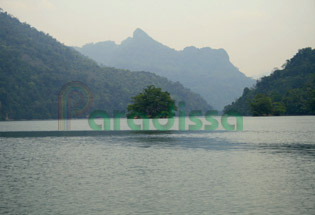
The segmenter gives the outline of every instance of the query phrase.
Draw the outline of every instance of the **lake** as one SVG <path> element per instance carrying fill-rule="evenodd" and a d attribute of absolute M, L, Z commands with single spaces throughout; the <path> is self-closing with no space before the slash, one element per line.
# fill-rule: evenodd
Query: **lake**
<path fill-rule="evenodd" d="M 0 131 L 11 137 L 0 137 L 0 214 L 36 214 L 41 215 L 52 214 L 83 215 L 102 214 L 295 214 L 315 214 L 315 116 L 310 116 L 293 117 L 244 117 L 243 131 L 227 131 L 220 126 L 216 131 L 178 131 L 174 129 L 167 131 L 131 131 L 122 119 L 121 131 L 113 131 L 98 133 L 79 133 L 90 129 L 86 120 L 72 120 L 71 129 L 77 132 L 72 135 L 60 135 L 56 132 L 46 134 L 45 131 L 57 131 L 58 121 L 16 121 L 0 122 Z M 12 131 L 20 131 L 18 136 L 12 135 Z"/>

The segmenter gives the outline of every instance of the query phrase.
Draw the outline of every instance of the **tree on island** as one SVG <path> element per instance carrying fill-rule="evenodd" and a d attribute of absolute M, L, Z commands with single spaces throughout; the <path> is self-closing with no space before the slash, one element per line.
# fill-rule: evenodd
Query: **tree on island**
<path fill-rule="evenodd" d="M 128 105 L 127 110 L 128 110 L 127 117 L 130 118 L 168 118 L 174 116 L 174 111 L 178 109 L 175 105 L 175 100 L 172 99 L 168 91 L 163 92 L 161 88 L 156 88 L 153 84 L 145 88 L 141 93 L 133 97 L 132 98 L 132 104 Z"/>

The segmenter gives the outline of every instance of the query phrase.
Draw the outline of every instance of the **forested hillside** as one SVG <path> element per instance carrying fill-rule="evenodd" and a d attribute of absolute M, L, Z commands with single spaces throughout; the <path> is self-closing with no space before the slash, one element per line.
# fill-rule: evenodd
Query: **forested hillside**
<path fill-rule="evenodd" d="M 56 119 L 58 116 L 58 94 L 65 84 L 74 81 L 79 81 L 85 84 L 90 90 L 94 98 L 94 100 L 91 110 L 99 109 L 107 111 L 110 113 L 115 110 L 125 111 L 132 96 L 138 94 L 145 87 L 152 84 L 169 92 L 176 102 L 185 101 L 187 110 L 198 109 L 207 110 L 212 108 L 198 95 L 185 88 L 178 82 L 174 83 L 164 78 L 148 72 L 133 72 L 106 67 L 101 67 L 92 60 L 82 55 L 73 49 L 60 43 L 50 36 L 24 23 L 0 10 L 0 120 L 7 118 L 15 120 L 24 119 Z M 81 115 L 72 117 L 85 117 L 87 113 Z"/>
<path fill-rule="evenodd" d="M 226 112 L 235 111 L 243 115 L 304 115 L 315 114 L 315 49 L 309 48 L 306 48 L 299 50 L 297 54 L 283 65 L 283 69 L 279 69 L 275 71 L 269 76 L 264 77 L 259 80 L 253 89 L 245 88 L 242 96 L 230 105 L 226 106 L 224 110 Z"/>

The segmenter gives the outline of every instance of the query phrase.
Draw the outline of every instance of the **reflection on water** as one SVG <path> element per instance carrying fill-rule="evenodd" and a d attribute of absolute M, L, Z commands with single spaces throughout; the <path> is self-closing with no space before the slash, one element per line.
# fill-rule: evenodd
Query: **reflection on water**
<path fill-rule="evenodd" d="M 298 154 L 301 156 L 311 156 L 315 157 L 315 144 L 306 144 L 293 143 L 289 144 L 259 144 L 259 148 L 265 152 L 267 151 L 269 153 L 279 153 L 294 154 Z"/>
<path fill-rule="evenodd" d="M 167 131 L 132 131 L 100 132 L 80 131 L 60 133 L 48 126 L 40 132 L 7 133 L 12 137 L 0 137 L 0 214 L 315 214 L 315 117 L 267 117 L 265 118 L 244 118 L 244 132 L 230 132 L 222 130 L 208 132 L 204 131 L 193 132 Z M 32 131 L 32 122 L 20 122 L 16 125 L 10 121 L 10 126 L 21 132 L 21 123 Z M 2 121 L 0 130 L 15 130 L 2 127 L 7 125 Z"/>

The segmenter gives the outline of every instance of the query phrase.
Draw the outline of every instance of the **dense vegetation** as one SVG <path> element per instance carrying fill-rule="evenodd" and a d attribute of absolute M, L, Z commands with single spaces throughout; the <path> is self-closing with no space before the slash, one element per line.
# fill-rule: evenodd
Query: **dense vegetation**
<path fill-rule="evenodd" d="M 35 29 L 27 24 L 23 24 L 17 19 L 0 10 L 0 119 L 3 120 L 7 117 L 14 120 L 21 119 L 58 119 L 58 94 L 64 85 L 69 82 L 75 81 L 79 81 L 88 86 L 93 97 L 93 103 L 89 111 L 97 109 L 104 110 L 111 114 L 114 110 L 125 111 L 132 96 L 136 95 L 140 92 L 147 86 L 152 84 L 169 92 L 173 98 L 178 102 L 182 100 L 186 102 L 187 111 L 195 109 L 207 110 L 212 108 L 198 95 L 185 88 L 179 83 L 170 82 L 167 79 L 148 72 L 133 72 L 106 67 L 100 67 L 97 63 L 82 55 L 73 49 L 60 43 L 50 36 Z M 81 113 L 72 117 L 86 117 L 87 113 Z M 81 97 L 78 95 L 71 95 L 72 100 Z M 69 102 L 74 106 L 75 101 Z"/>
<path fill-rule="evenodd" d="M 164 118 L 173 117 L 176 109 L 175 102 L 167 91 L 163 92 L 161 88 L 157 88 L 153 85 L 151 85 L 146 88 L 140 93 L 132 98 L 132 104 L 128 105 L 128 115 L 127 113 L 128 118 L 139 118 L 143 117 L 148 118 Z"/>
<path fill-rule="evenodd" d="M 242 96 L 230 105 L 226 106 L 224 110 L 226 112 L 237 112 L 243 115 L 315 115 L 315 50 L 311 48 L 305 48 L 300 50 L 299 50 L 297 54 L 283 65 L 283 69 L 276 69 L 270 76 L 262 77 L 252 89 L 245 88 Z"/>
<path fill-rule="evenodd" d="M 252 79 L 247 77 L 236 68 L 230 61 L 227 52 L 223 49 L 212 49 L 208 47 L 200 49 L 192 46 L 179 51 L 170 48 L 156 41 L 139 28 L 134 32 L 133 37 L 129 37 L 120 44 L 116 44 L 111 41 L 100 42 L 87 44 L 80 48 L 75 48 L 82 53 L 90 57 L 99 63 L 110 66 L 138 71 L 149 71 L 168 78 L 173 81 L 178 81 L 195 92 L 199 93 L 205 99 L 218 110 L 222 110 L 224 106 L 230 103 L 236 98 L 240 96 L 244 87 L 250 87 L 256 82 Z"/>

